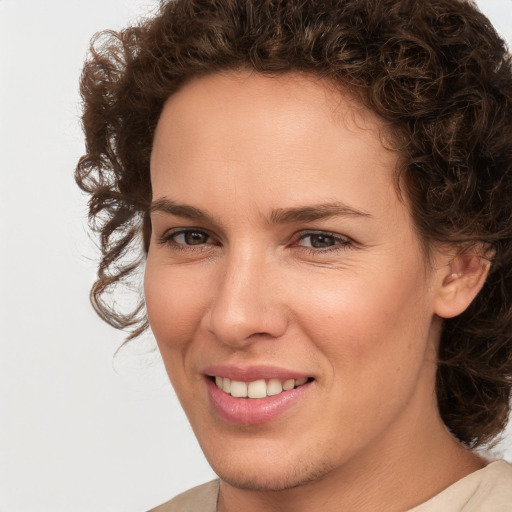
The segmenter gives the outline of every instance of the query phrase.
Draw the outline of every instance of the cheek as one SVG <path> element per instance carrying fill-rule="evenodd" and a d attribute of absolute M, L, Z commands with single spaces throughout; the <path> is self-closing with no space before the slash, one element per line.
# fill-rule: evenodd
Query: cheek
<path fill-rule="evenodd" d="M 374 276 L 374 280 L 356 280 L 352 283 L 341 279 L 336 287 L 334 281 L 329 288 L 323 287 L 301 305 L 301 328 L 314 343 L 313 356 L 320 352 L 329 370 L 322 375 L 323 384 L 330 392 L 333 417 L 343 419 L 332 421 L 337 425 L 340 420 L 348 430 L 359 433 L 361 439 L 373 434 L 373 429 L 385 422 L 390 422 L 405 406 L 415 392 L 418 381 L 426 368 L 425 358 L 430 321 L 426 312 L 427 306 L 421 292 L 422 281 L 417 282 L 415 286 L 400 286 L 390 281 L 386 283 Z"/>
<path fill-rule="evenodd" d="M 301 327 L 330 361 L 334 376 L 361 381 L 378 379 L 406 372 L 421 365 L 430 326 L 431 317 L 428 312 L 424 278 L 421 274 L 404 280 L 390 274 L 386 277 L 375 273 L 369 279 L 354 275 L 309 287 L 309 296 L 296 307 L 303 312 L 301 316 Z"/>
<path fill-rule="evenodd" d="M 207 295 L 203 280 L 197 275 L 190 274 L 186 272 L 170 271 L 169 266 L 154 264 L 149 257 L 146 266 L 144 282 L 145 299 L 149 323 L 162 353 L 185 348 L 192 338 L 200 323 L 203 314 L 207 306 Z"/>

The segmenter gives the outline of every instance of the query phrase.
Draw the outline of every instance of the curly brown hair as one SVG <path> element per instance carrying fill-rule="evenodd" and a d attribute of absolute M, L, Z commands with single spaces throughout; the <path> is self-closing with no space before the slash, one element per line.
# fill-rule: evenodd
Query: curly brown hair
<path fill-rule="evenodd" d="M 455 244 L 462 248 L 474 243 L 493 248 L 492 267 L 483 290 L 462 315 L 445 321 L 439 351 L 437 395 L 441 416 L 454 435 L 471 447 L 490 442 L 503 430 L 509 414 L 512 379 L 512 81 L 511 56 L 490 23 L 469 0 L 245 0 L 173 0 L 162 4 L 157 15 L 121 32 L 103 32 L 94 38 L 81 80 L 86 151 L 75 172 L 78 185 L 91 196 L 89 215 L 93 228 L 100 233 L 102 255 L 97 278 L 91 292 L 92 303 L 102 318 L 117 328 L 128 328 L 133 339 L 147 328 L 143 297 L 134 309 L 124 313 L 108 298 L 117 284 L 134 279 L 134 273 L 145 258 L 151 226 L 148 210 L 151 202 L 150 159 L 154 131 L 165 101 L 191 78 L 218 71 L 248 68 L 264 73 L 277 74 L 293 71 L 317 75 L 355 93 L 364 105 L 388 122 L 394 145 L 403 162 L 398 172 L 417 230 L 427 246 L 437 242 Z"/>

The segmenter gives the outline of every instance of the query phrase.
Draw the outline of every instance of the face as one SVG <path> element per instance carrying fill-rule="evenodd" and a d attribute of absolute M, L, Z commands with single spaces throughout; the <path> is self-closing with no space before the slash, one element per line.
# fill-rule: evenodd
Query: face
<path fill-rule="evenodd" d="M 372 461 L 412 442 L 431 425 L 434 414 L 435 349 L 439 328 L 434 316 L 437 274 L 427 265 L 406 205 L 397 195 L 394 180 L 397 155 L 381 146 L 382 122 L 352 99 L 332 90 L 326 83 L 294 74 L 272 77 L 246 71 L 212 75 L 194 80 L 167 101 L 156 130 L 151 165 L 153 194 L 152 233 L 144 281 L 148 316 L 171 381 L 209 462 L 224 481 L 248 489 L 282 489 L 314 481 Z"/>

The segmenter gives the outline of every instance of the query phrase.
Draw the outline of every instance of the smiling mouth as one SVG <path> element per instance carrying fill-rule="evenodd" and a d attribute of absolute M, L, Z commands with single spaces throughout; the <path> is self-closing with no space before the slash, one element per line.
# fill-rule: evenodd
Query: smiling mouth
<path fill-rule="evenodd" d="M 237 398 L 260 399 L 277 395 L 304 385 L 314 380 L 313 378 L 287 379 L 288 380 L 272 379 L 262 379 L 249 382 L 245 382 L 234 380 L 224 377 L 215 376 L 210 378 L 215 382 L 216 386 L 227 394 Z"/>

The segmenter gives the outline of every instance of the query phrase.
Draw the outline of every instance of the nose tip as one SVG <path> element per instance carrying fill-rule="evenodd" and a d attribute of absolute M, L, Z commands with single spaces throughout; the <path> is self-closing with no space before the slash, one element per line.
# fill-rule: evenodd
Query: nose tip
<path fill-rule="evenodd" d="M 270 329 L 264 330 L 265 328 L 261 326 L 261 322 L 252 323 L 248 318 L 239 316 L 235 317 L 232 315 L 223 315 L 223 319 L 219 320 L 219 314 L 215 314 L 210 325 L 210 331 L 218 340 L 227 345 L 235 347 L 241 347 L 250 343 L 259 336 L 271 335 Z"/>
<path fill-rule="evenodd" d="M 238 266 L 235 270 L 227 272 L 224 278 L 220 281 L 208 315 L 208 330 L 217 339 L 223 343 L 236 348 L 243 347 L 263 337 L 272 338 L 279 338 L 286 330 L 288 323 L 284 307 L 271 283 L 269 273 L 263 269 L 249 268 L 245 266 Z"/>

